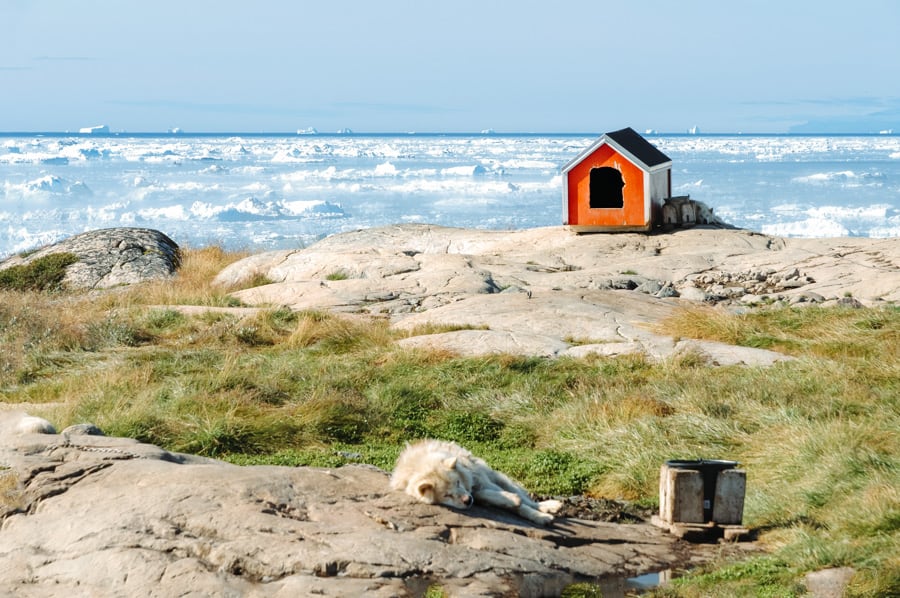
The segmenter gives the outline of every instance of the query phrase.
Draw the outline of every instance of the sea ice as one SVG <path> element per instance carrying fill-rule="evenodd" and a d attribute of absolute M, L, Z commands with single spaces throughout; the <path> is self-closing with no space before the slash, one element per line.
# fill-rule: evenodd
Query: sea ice
<path fill-rule="evenodd" d="M 345 230 L 409 221 L 466 227 L 509 228 L 560 225 L 561 166 L 597 139 L 590 135 L 476 135 L 421 135 L 367 136 L 344 135 L 150 136 L 24 135 L 0 139 L 0 221 L 17 225 L 0 228 L 0 256 L 113 222 L 138 223 L 163 230 L 179 243 L 196 244 L 231 238 L 241 249 L 257 240 L 268 248 L 290 247 Z M 686 193 L 714 208 L 727 222 L 756 230 L 800 236 L 847 234 L 883 237 L 900 237 L 900 136 L 706 136 L 702 135 L 653 136 L 651 142 L 673 159 L 672 186 L 674 195 Z"/>

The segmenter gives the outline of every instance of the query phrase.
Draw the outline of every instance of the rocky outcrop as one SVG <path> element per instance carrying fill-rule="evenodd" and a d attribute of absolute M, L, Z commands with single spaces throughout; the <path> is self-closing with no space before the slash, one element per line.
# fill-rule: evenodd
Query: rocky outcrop
<path fill-rule="evenodd" d="M 0 263 L 0 270 L 16 266 L 25 266 L 51 254 L 72 254 L 78 259 L 68 266 L 61 285 L 70 289 L 97 289 L 137 283 L 149 280 L 163 279 L 173 276 L 180 263 L 180 251 L 177 244 L 161 232 L 151 229 L 123 227 L 97 230 L 79 234 L 24 256 L 14 256 Z"/>
<path fill-rule="evenodd" d="M 557 596 L 568 583 L 585 580 L 620 589 L 625 577 L 696 563 L 709 556 L 646 523 L 619 524 L 562 517 L 549 527 L 533 525 L 508 512 L 478 506 L 464 512 L 417 502 L 403 493 L 390 491 L 387 472 L 355 464 L 332 469 L 255 466 L 241 467 L 210 459 L 168 452 L 130 439 L 105 437 L 90 425 L 75 426 L 57 434 L 17 433 L 23 413 L 0 411 L 0 587 L 14 596 L 309 596 L 420 596 L 432 584 L 443 588 L 448 596 Z"/>
<path fill-rule="evenodd" d="M 297 309 L 320 309 L 387 316 L 396 328 L 411 330 L 432 324 L 469 329 L 410 337 L 402 344 L 443 348 L 467 354 L 502 352 L 548 356 L 644 352 L 652 358 L 664 358 L 685 350 L 705 355 L 710 363 L 768 364 L 785 358 L 777 353 L 697 341 L 681 341 L 651 332 L 652 325 L 684 305 L 715 304 L 740 310 L 755 304 L 786 303 L 849 303 L 875 305 L 900 300 L 900 239 L 781 239 L 747 231 L 697 226 L 663 234 L 604 234 L 578 235 L 561 226 L 507 232 L 461 229 L 422 225 L 401 225 L 334 235 L 306 249 L 270 252 L 252 256 L 227 267 L 216 280 L 229 288 L 263 276 L 274 283 L 233 293 L 248 305 L 282 305 Z"/>

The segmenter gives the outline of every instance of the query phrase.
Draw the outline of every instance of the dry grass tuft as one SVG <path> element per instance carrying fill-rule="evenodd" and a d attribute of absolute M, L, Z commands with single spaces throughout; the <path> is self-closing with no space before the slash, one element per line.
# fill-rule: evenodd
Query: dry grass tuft
<path fill-rule="evenodd" d="M 298 313 L 295 327 L 285 341 L 287 348 L 304 348 L 314 346 L 320 346 L 331 350 L 344 351 L 351 347 L 382 347 L 391 344 L 392 338 L 388 321 L 383 318 L 360 316 L 339 315 L 316 311 L 306 311 Z"/>
<path fill-rule="evenodd" d="M 0 469 L 0 514 L 5 515 L 6 513 L 15 511 L 21 508 L 23 503 L 22 489 L 19 480 L 18 474 L 14 471 L 6 469 Z"/>
<path fill-rule="evenodd" d="M 182 251 L 182 263 L 175 277 L 170 281 L 161 281 L 140 285 L 130 300 L 145 305 L 161 304 L 166 305 L 184 304 L 197 305 L 234 305 L 233 301 L 227 298 L 226 291 L 231 290 L 213 287 L 212 282 L 216 275 L 228 265 L 248 256 L 248 252 L 228 252 L 217 246 L 211 246 L 198 249 L 187 249 Z"/>

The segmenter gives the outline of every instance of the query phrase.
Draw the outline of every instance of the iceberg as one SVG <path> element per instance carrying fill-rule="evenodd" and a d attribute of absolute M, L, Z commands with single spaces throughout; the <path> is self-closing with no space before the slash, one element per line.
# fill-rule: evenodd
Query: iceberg
<path fill-rule="evenodd" d="M 98 135 L 102 135 L 109 134 L 109 127 L 106 125 L 96 125 L 98 126 L 85 127 L 79 128 L 79 133 L 84 134 Z"/>

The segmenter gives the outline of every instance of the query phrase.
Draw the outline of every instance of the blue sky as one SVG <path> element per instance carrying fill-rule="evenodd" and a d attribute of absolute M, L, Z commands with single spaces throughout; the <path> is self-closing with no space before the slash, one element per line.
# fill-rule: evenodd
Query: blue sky
<path fill-rule="evenodd" d="M 890 128 L 900 133 L 900 2 L 893 0 L 751 0 L 607 2 L 598 0 L 560 2 L 456 0 L 450 2 L 341 0 L 152 0 L 0 0 L 0 131 L 74 131 L 81 127 L 105 124 L 113 131 L 163 131 L 177 126 L 187 132 L 294 131 L 311 127 L 325 133 L 348 127 L 357 132 L 437 131 L 442 132 L 601 132 L 625 127 L 680 133 L 695 125 L 703 132 L 867 132 Z"/>

